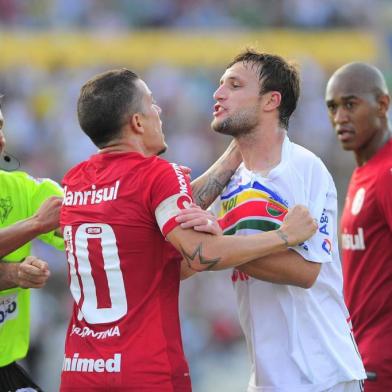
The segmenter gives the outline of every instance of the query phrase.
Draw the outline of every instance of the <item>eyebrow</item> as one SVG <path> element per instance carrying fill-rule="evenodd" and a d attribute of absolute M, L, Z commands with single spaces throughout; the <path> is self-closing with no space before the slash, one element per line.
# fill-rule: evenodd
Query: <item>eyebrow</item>
<path fill-rule="evenodd" d="M 225 79 L 225 80 L 236 81 L 241 81 L 241 78 L 240 78 L 236 76 L 230 76 Z M 224 78 L 221 78 L 220 80 L 220 84 L 222 84 L 224 81 Z"/>
<path fill-rule="evenodd" d="M 358 96 L 354 95 L 346 95 L 348 96 L 343 96 L 339 98 L 343 101 L 347 101 L 353 99 L 358 99 Z M 326 100 L 326 104 L 334 103 L 335 99 L 328 99 L 330 100 Z"/>
<path fill-rule="evenodd" d="M 341 99 L 343 100 L 358 99 L 358 96 L 354 95 L 348 95 L 346 96 L 342 96 Z"/>

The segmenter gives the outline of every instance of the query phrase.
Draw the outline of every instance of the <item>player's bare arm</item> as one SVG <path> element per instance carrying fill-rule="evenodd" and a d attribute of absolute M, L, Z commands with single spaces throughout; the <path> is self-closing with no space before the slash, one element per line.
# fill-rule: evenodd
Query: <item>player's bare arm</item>
<path fill-rule="evenodd" d="M 261 233 L 249 236 L 216 236 L 209 234 L 197 232 L 191 229 L 184 229 L 179 226 L 175 228 L 167 235 L 167 239 L 182 253 L 190 269 L 197 271 L 212 270 L 219 270 L 237 266 L 266 255 L 281 251 L 286 250 L 288 246 L 293 246 L 304 241 L 313 235 L 317 229 L 317 225 L 304 206 L 294 206 L 288 213 L 280 229 L 279 229 L 287 238 L 285 241 L 275 230 L 269 232 Z"/>
<path fill-rule="evenodd" d="M 191 204 L 187 209 L 181 210 L 181 214 L 176 219 L 180 224 L 183 229 L 192 228 L 194 230 L 215 235 L 221 235 L 223 234 L 215 215 L 208 211 L 203 209 L 195 204 Z M 197 272 L 190 268 L 189 257 L 185 257 L 181 263 L 181 280 L 187 279 Z"/>
<path fill-rule="evenodd" d="M 33 216 L 27 219 L 18 222 L 6 228 L 0 229 L 0 258 L 12 252 L 39 235 L 50 231 L 57 228 L 59 225 L 59 216 L 62 200 L 62 198 L 53 196 L 47 199 Z"/>
<path fill-rule="evenodd" d="M 0 262 L 0 290 L 4 290 L 15 287 L 28 288 L 40 288 L 44 286 L 50 275 L 47 263 L 33 256 L 28 256 L 23 262 L 17 263 Z"/>
<path fill-rule="evenodd" d="M 235 172 L 242 160 L 241 155 L 234 141 L 233 141 L 219 159 L 203 174 L 191 183 L 193 198 L 194 196 L 195 203 L 204 209 L 208 208 L 219 195 Z"/>
<path fill-rule="evenodd" d="M 285 250 L 287 251 L 272 254 L 237 267 L 241 271 L 254 278 L 265 281 L 277 284 L 292 285 L 304 288 L 308 288 L 312 287 L 316 280 L 321 269 L 321 263 L 311 262 L 305 259 L 298 253 L 293 250 Z"/>
<path fill-rule="evenodd" d="M 306 260 L 299 253 L 289 249 L 283 252 L 271 254 L 238 267 L 239 270 L 246 273 L 254 278 L 278 284 L 293 285 L 305 288 L 310 288 L 315 282 L 321 269 L 321 263 L 313 262 Z M 288 242 L 287 234 L 278 228 L 277 233 L 284 241 Z"/>

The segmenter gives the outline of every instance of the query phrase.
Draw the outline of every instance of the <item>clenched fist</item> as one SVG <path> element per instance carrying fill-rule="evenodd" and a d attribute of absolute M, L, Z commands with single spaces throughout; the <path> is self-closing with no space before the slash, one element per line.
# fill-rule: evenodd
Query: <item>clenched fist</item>
<path fill-rule="evenodd" d="M 17 285 L 22 288 L 40 288 L 44 286 L 46 282 L 50 275 L 50 272 L 48 268 L 48 264 L 40 259 L 33 256 L 28 256 L 24 261 L 20 263 L 17 275 Z"/>
<path fill-rule="evenodd" d="M 59 227 L 60 211 L 62 203 L 62 197 L 52 196 L 43 202 L 39 209 L 36 213 L 32 218 L 39 226 L 40 233 L 45 233 L 55 229 Z"/>
<path fill-rule="evenodd" d="M 309 210 L 305 206 L 301 205 L 296 205 L 290 209 L 285 217 L 282 225 L 278 231 L 278 235 L 285 241 L 287 246 L 294 246 L 299 244 L 310 238 L 317 230 L 318 227 L 317 222 L 310 214 Z"/>

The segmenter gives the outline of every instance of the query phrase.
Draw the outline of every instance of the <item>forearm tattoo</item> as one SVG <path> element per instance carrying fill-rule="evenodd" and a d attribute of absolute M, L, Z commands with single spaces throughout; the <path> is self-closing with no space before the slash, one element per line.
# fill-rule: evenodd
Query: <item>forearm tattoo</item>
<path fill-rule="evenodd" d="M 221 258 L 209 259 L 203 257 L 202 252 L 202 244 L 200 243 L 196 248 L 194 252 L 190 256 L 181 246 L 181 250 L 184 257 L 190 269 L 199 272 L 204 270 L 208 270 L 212 268 L 218 263 L 220 262 Z M 205 268 L 205 265 L 207 265 L 207 268 Z"/>
<path fill-rule="evenodd" d="M 232 176 L 236 172 L 233 170 L 228 170 L 224 171 L 220 171 L 218 174 L 214 172 L 208 175 L 208 178 L 204 185 L 199 187 L 196 186 L 193 190 L 193 194 L 195 202 L 202 208 L 205 209 L 209 207 L 212 203 L 220 194 Z"/>
<path fill-rule="evenodd" d="M 276 230 L 276 234 L 284 241 L 285 245 L 285 246 L 289 246 L 288 239 L 287 233 L 286 235 L 281 229 L 277 229 L 279 230 Z"/>

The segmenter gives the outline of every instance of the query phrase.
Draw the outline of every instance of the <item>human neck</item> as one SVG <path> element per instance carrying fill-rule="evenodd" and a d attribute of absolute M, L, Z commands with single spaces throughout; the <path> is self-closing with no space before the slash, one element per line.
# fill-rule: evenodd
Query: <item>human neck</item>
<path fill-rule="evenodd" d="M 141 154 L 145 156 L 149 156 L 148 155 L 142 145 L 138 141 L 132 140 L 121 139 L 117 139 L 110 142 L 106 145 L 103 147 L 99 149 L 98 153 L 102 154 L 103 153 L 111 153 L 132 152 L 136 152 Z"/>
<path fill-rule="evenodd" d="M 392 136 L 392 131 L 388 123 L 387 126 L 380 132 L 376 132 L 373 138 L 362 148 L 354 152 L 356 162 L 359 167 L 365 164 L 385 145 Z"/>
<path fill-rule="evenodd" d="M 262 130 L 260 129 L 246 135 L 238 137 L 236 140 L 242 155 L 244 164 L 247 169 L 257 172 L 265 176 L 275 167 L 281 162 L 282 147 L 286 134 L 286 130 L 277 126 L 276 128 L 268 130 Z"/>

